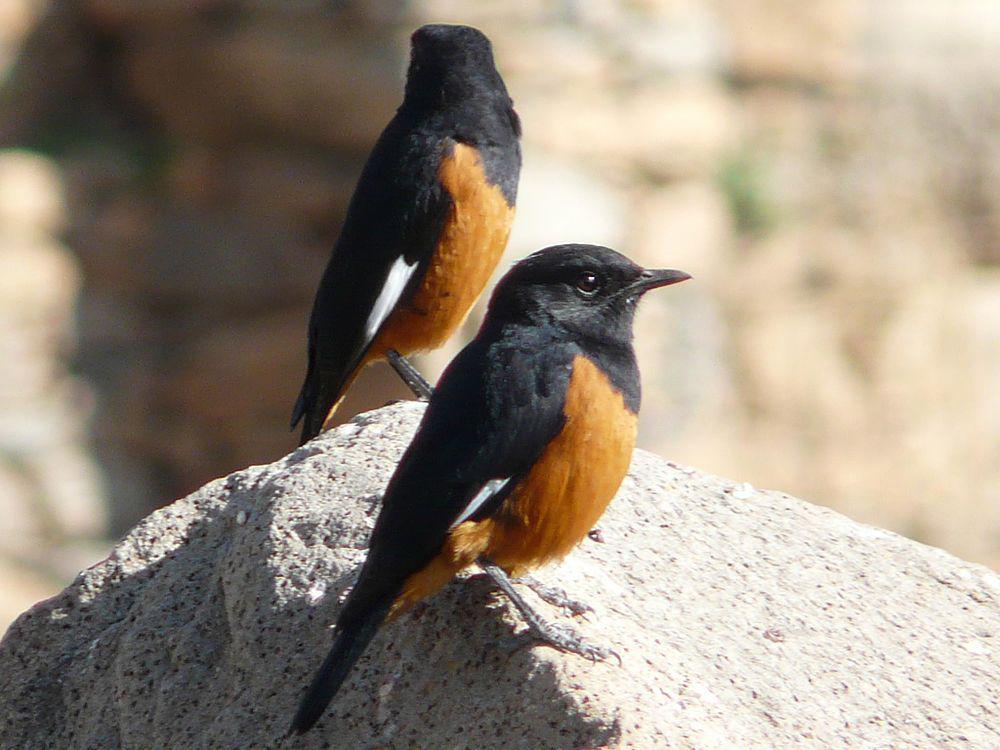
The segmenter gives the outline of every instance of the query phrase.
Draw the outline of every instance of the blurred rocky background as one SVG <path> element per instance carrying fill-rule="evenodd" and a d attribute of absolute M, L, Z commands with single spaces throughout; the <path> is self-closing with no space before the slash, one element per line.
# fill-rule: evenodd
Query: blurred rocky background
<path fill-rule="evenodd" d="M 100 559 L 112 539 L 146 513 L 229 471 L 275 459 L 295 446 L 286 424 L 304 369 L 304 331 L 311 300 L 366 152 L 400 100 L 410 30 L 428 21 L 469 22 L 488 33 L 524 124 L 524 159 L 517 222 L 507 262 L 554 241 L 609 243 L 646 264 L 682 267 L 696 280 L 648 299 L 637 330 L 645 391 L 641 443 L 671 459 L 813 500 L 980 562 L 1000 565 L 1000 4 L 993 0 L 649 0 L 361 1 L 303 0 L 0 0 L 0 578 L 0 628 L 29 604 L 62 588 L 79 568 Z M 356 386 L 344 414 L 403 395 L 392 377 L 374 369 Z M 422 362 L 437 372 L 462 341 Z"/>

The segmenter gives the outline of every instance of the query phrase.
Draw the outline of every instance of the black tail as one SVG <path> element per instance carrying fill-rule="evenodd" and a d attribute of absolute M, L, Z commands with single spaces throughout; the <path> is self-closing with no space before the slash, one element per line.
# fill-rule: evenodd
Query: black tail
<path fill-rule="evenodd" d="M 294 429 L 301 419 L 303 423 L 299 445 L 303 445 L 321 432 L 330 412 L 340 397 L 350 373 L 339 375 L 311 368 L 308 372 L 292 413 L 290 429 Z"/>
<path fill-rule="evenodd" d="M 308 394 L 311 389 L 311 372 L 306 377 L 293 409 L 289 430 L 294 430 L 299 421 L 301 420 L 307 409 L 307 403 L 310 399 Z"/>
<path fill-rule="evenodd" d="M 301 701 L 288 733 L 304 734 L 317 722 L 341 686 L 355 663 L 368 646 L 392 605 L 393 598 L 389 597 L 385 603 L 377 605 L 350 624 L 338 625 L 338 630 L 332 647 Z"/>

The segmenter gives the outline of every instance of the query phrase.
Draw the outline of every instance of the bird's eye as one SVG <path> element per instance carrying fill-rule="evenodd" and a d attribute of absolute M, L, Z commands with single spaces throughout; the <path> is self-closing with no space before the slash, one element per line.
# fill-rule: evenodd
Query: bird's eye
<path fill-rule="evenodd" d="M 575 281 L 575 286 L 578 291 L 586 296 L 590 296 L 596 293 L 602 287 L 602 279 L 594 272 L 587 271 L 580 274 Z"/>

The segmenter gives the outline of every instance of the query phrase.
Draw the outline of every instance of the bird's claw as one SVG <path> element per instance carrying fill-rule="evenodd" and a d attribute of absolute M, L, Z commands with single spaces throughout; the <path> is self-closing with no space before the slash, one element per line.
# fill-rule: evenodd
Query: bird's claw
<path fill-rule="evenodd" d="M 621 666 L 621 657 L 612 650 L 588 643 L 571 627 L 553 623 L 543 623 L 531 630 L 531 635 L 536 639 L 561 651 L 578 655 L 588 659 L 593 662 L 608 660 L 612 655 Z"/>

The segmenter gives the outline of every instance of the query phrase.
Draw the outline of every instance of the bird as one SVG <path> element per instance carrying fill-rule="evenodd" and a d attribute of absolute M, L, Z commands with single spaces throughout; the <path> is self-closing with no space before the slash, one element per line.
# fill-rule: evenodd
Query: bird
<path fill-rule="evenodd" d="M 316 723 L 381 625 L 439 590 L 463 569 L 478 564 L 511 596 L 510 580 L 569 553 L 588 533 L 612 499 L 626 473 L 635 444 L 641 382 L 633 346 L 633 320 L 638 301 L 647 291 L 691 278 L 680 270 L 646 270 L 612 249 L 596 245 L 566 244 L 540 250 L 515 264 L 496 285 L 479 333 L 450 363 L 440 379 L 417 430 L 387 486 L 360 573 L 337 617 L 332 648 L 302 699 L 288 733 L 304 733 Z M 600 652 L 550 627 L 540 635 L 560 649 L 594 657 Z M 533 617 L 514 601 L 531 626 Z"/>
<path fill-rule="evenodd" d="M 458 25 L 433 24 L 420 27 L 411 35 L 411 52 L 403 101 L 373 147 L 352 196 L 343 226 L 319 285 L 308 324 L 308 370 L 292 413 L 291 430 L 302 420 L 300 445 L 317 436 L 360 370 L 369 363 L 387 358 L 418 395 L 427 396 L 426 384 L 404 358 L 408 354 L 440 347 L 462 323 L 493 273 L 506 246 L 513 219 L 521 163 L 520 122 L 504 82 L 496 68 L 489 39 L 479 29 Z"/>

